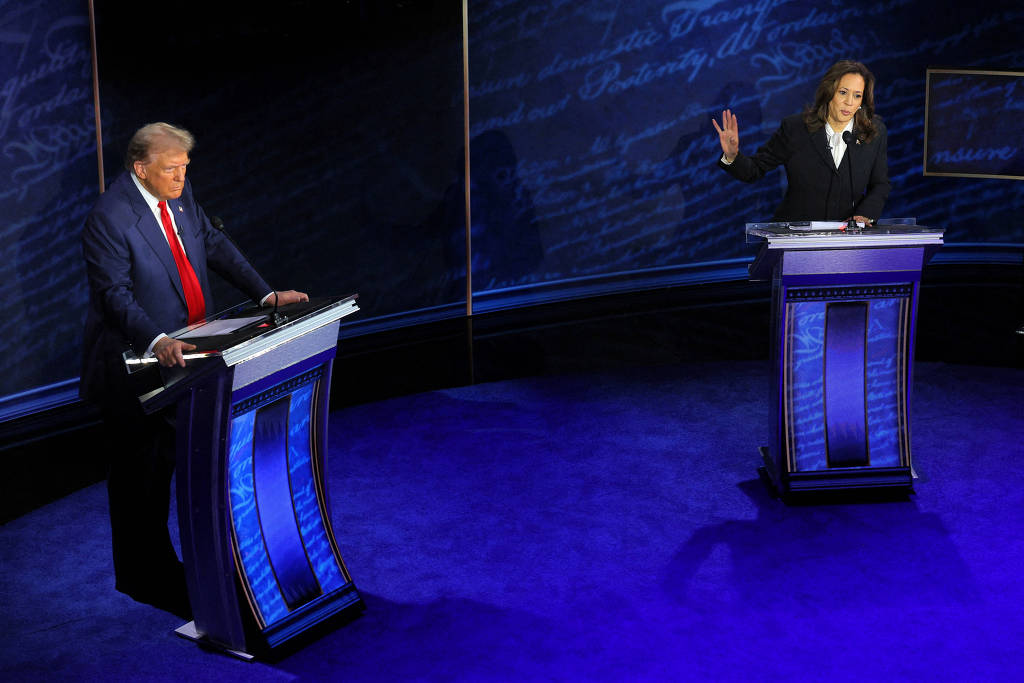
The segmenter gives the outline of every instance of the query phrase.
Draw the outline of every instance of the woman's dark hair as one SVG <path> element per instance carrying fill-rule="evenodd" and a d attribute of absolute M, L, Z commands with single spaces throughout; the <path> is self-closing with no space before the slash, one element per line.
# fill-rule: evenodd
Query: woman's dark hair
<path fill-rule="evenodd" d="M 826 71 L 817 88 L 813 104 L 804 111 L 803 118 L 808 130 L 813 132 L 823 127 L 827 121 L 829 104 L 833 98 L 841 80 L 846 74 L 856 74 L 861 76 L 865 83 L 861 104 L 854 117 L 854 127 L 858 138 L 866 142 L 874 138 L 877 132 L 874 122 L 874 90 L 875 78 L 869 69 L 862 63 L 848 60 L 844 60 L 835 63 Z"/>

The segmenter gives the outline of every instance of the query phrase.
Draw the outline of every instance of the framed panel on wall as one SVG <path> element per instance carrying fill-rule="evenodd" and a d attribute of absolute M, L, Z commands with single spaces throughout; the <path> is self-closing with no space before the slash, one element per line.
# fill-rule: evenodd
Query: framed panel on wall
<path fill-rule="evenodd" d="M 926 79 L 925 136 L 923 170 L 925 176 L 947 176 L 973 178 L 996 178 L 1024 180 L 1024 132 L 1011 112 L 1024 109 L 1024 71 L 979 70 L 975 69 L 928 69 Z"/>

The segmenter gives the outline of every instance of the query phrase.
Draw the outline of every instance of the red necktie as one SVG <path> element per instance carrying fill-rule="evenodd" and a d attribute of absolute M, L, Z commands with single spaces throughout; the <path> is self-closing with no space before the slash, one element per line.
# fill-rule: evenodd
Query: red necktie
<path fill-rule="evenodd" d="M 161 213 L 161 221 L 177 267 L 184 294 L 188 312 L 188 324 L 192 324 L 203 320 L 205 316 L 205 305 L 202 290 L 194 271 L 183 250 L 175 233 L 165 200 L 158 203 Z"/>

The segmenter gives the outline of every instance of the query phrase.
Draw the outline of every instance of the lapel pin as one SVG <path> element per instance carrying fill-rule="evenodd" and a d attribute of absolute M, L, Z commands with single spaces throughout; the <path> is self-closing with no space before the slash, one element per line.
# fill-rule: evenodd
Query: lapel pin
<path fill-rule="evenodd" d="M 176 207 L 178 208 L 179 213 L 183 212 L 183 208 L 180 206 Z"/>

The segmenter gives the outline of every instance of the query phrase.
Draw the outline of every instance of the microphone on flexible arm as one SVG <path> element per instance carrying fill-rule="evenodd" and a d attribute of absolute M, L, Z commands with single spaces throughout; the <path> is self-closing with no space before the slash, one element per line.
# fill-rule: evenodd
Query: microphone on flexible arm
<path fill-rule="evenodd" d="M 249 264 L 256 271 L 251 262 L 226 230 L 220 217 L 216 216 L 211 216 L 209 220 L 212 226 L 228 239 L 238 252 Z M 273 292 L 274 298 L 274 305 L 271 317 L 272 322 L 276 327 L 288 322 L 288 317 L 278 312 L 278 296 L 276 290 Z"/>
<path fill-rule="evenodd" d="M 847 223 L 846 232 L 856 232 L 860 230 L 855 217 L 856 198 L 854 190 L 852 164 L 853 146 L 858 140 L 856 133 L 849 131 L 844 131 L 842 137 L 844 142 L 847 146 L 848 166 L 850 184 L 851 200 L 851 213 Z"/>

